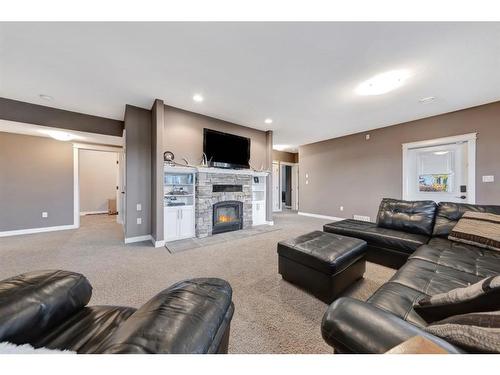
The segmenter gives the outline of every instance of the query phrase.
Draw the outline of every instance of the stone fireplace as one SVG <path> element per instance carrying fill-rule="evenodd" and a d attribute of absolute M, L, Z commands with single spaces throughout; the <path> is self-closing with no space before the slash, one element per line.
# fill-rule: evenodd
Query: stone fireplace
<path fill-rule="evenodd" d="M 199 168 L 196 179 L 196 223 L 195 227 L 196 237 L 201 238 L 233 230 L 246 229 L 252 227 L 252 175 L 243 173 L 243 171 L 232 171 L 230 170 L 213 172 L 207 168 L 206 172 Z"/>

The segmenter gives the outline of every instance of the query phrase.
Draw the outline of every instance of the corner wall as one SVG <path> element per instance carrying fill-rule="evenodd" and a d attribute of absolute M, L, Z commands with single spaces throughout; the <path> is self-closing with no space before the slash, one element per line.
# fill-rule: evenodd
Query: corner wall
<path fill-rule="evenodd" d="M 125 232 L 125 240 L 137 237 L 147 237 L 151 235 L 151 176 L 152 134 L 151 130 L 152 118 L 151 111 L 138 107 L 127 105 L 125 112 L 125 133 L 126 191 L 125 199 L 126 203 Z M 137 204 L 142 205 L 142 210 L 137 212 Z M 142 224 L 137 224 L 137 218 L 142 218 Z"/>
<path fill-rule="evenodd" d="M 300 158 L 300 174 L 299 181 L 300 211 L 304 212 L 337 217 L 352 218 L 353 214 L 370 216 L 373 222 L 376 218 L 379 203 L 383 197 L 402 198 L 402 143 L 413 142 L 474 132 L 478 132 L 476 162 L 476 203 L 481 204 L 500 204 L 500 102 L 494 103 L 361 133 L 301 146 L 299 150 Z M 482 183 L 482 175 L 495 175 L 495 183 Z M 309 185 L 305 184 L 305 173 L 309 175 Z M 364 138 L 369 132 L 370 140 Z M 340 211 L 340 206 L 344 206 L 344 211 Z"/>

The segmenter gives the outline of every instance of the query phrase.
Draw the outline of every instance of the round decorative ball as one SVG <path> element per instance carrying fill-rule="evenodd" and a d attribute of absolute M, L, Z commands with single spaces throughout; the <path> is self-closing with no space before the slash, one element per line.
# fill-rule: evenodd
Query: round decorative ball
<path fill-rule="evenodd" d="M 164 151 L 163 158 L 164 156 L 164 161 L 171 162 L 175 159 L 175 155 L 170 151 L 166 151 L 165 153 Z"/>

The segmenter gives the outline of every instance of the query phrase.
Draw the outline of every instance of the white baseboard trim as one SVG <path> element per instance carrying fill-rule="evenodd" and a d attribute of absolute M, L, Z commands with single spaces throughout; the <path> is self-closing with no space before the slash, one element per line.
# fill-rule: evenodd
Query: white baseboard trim
<path fill-rule="evenodd" d="M 274 221 L 266 221 L 266 224 L 272 226 L 274 225 Z"/>
<path fill-rule="evenodd" d="M 330 220 L 334 221 L 338 221 L 345 220 L 344 218 L 336 217 L 332 216 L 322 215 L 310 213 L 302 212 L 298 212 L 298 216 L 299 215 L 317 218 Z"/>
<path fill-rule="evenodd" d="M 147 241 L 151 241 L 152 240 L 152 236 L 150 235 L 142 235 L 144 236 L 140 236 L 125 238 L 125 241 L 124 239 L 125 244 L 139 242 Z"/>
<path fill-rule="evenodd" d="M 109 212 L 106 210 L 104 211 L 92 211 L 80 212 L 80 216 L 90 215 L 99 214 L 106 214 Z"/>
<path fill-rule="evenodd" d="M 151 241 L 153 245 L 155 248 L 164 247 L 165 245 L 165 240 L 158 241 L 156 240 L 151 236 Z"/>
<path fill-rule="evenodd" d="M 40 233 L 56 231 L 75 229 L 79 228 L 78 227 L 78 226 L 73 224 L 71 225 L 67 225 L 47 227 L 16 230 L 6 231 L 0 232 L 0 237 L 5 237 L 23 235 Z"/>

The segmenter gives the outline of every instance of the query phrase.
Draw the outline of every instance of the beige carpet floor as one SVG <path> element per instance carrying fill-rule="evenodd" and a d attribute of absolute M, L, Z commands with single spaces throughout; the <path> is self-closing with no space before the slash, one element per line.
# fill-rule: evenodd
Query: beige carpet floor
<path fill-rule="evenodd" d="M 4 238 L 0 238 L 0 279 L 36 269 L 64 269 L 80 272 L 87 276 L 94 288 L 91 304 L 112 304 L 138 307 L 159 291 L 180 280 L 193 277 L 219 277 L 228 280 L 232 284 L 235 309 L 230 340 L 230 353 L 332 353 L 321 337 L 320 324 L 327 305 L 294 286 L 282 280 L 277 271 L 276 243 L 280 240 L 315 230 L 320 230 L 326 221 L 297 215 L 293 213 L 276 214 L 274 219 L 277 230 L 248 237 L 201 247 L 171 255 L 165 248 L 154 248 L 148 243 L 124 245 L 121 226 L 115 223 L 115 217 L 103 216 L 83 216 L 81 229 Z M 365 278 L 351 287 L 345 294 L 361 299 L 366 299 L 395 272 L 391 269 L 368 263 Z"/>

